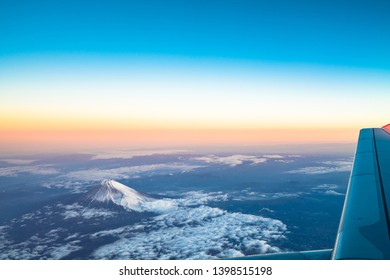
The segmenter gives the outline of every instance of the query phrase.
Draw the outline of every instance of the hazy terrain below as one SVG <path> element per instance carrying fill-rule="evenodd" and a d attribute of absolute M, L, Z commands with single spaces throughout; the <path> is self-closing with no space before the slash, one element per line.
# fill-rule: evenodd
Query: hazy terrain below
<path fill-rule="evenodd" d="M 204 259 L 223 258 L 284 251 L 332 248 L 334 244 L 353 159 L 352 154 L 304 154 L 244 152 L 237 153 L 227 152 L 218 154 L 168 150 L 95 154 L 41 155 L 0 158 L 0 259 Z"/>

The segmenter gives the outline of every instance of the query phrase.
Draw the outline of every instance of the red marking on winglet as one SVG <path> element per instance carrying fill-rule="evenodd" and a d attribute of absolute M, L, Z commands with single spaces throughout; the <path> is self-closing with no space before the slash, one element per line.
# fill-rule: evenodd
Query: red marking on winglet
<path fill-rule="evenodd" d="M 388 124 L 384 126 L 381 128 L 385 130 L 389 133 L 390 133 L 390 124 Z"/>

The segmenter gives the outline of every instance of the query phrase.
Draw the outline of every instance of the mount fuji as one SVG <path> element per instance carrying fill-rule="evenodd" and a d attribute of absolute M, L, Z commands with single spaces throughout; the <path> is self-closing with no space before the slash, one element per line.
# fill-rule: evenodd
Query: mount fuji
<path fill-rule="evenodd" d="M 154 198 L 146 194 L 133 189 L 112 179 L 104 179 L 100 185 L 90 191 L 87 195 L 87 200 L 91 202 L 110 203 L 120 206 L 127 210 L 139 212 L 153 212 L 157 213 L 168 212 L 177 207 L 177 203 L 175 201 L 167 199 L 160 199 Z"/>
<path fill-rule="evenodd" d="M 155 199 L 147 195 L 137 191 L 125 185 L 110 179 L 106 179 L 101 182 L 100 186 L 93 189 L 88 195 L 89 200 L 92 202 L 98 202 L 109 203 L 111 202 L 126 209 L 135 211 L 140 212 L 144 211 L 144 207 L 143 207 L 146 203 L 154 201 Z"/>

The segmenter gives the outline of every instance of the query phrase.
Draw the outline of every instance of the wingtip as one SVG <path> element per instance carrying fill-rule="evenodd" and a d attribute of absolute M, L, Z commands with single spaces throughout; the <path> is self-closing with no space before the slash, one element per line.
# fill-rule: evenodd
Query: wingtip
<path fill-rule="evenodd" d="M 386 125 L 381 128 L 383 129 L 390 133 L 390 123 Z"/>

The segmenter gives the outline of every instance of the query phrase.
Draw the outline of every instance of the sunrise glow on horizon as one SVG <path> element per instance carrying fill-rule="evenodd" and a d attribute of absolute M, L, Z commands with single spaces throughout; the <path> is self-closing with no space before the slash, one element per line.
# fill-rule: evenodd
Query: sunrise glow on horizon
<path fill-rule="evenodd" d="M 43 10 L 24 3 L 19 7 L 3 4 L 0 34 L 5 43 L 0 46 L 0 152 L 24 150 L 83 150 L 87 148 L 182 147 L 186 146 L 306 143 L 352 143 L 356 141 L 359 129 L 363 127 L 379 127 L 390 122 L 388 106 L 390 102 L 390 63 L 388 55 L 389 39 L 382 34 L 387 30 L 380 20 L 390 21 L 380 13 L 381 7 L 373 5 L 371 10 L 379 13 L 371 16 L 365 26 L 357 21 L 368 7 L 358 7 L 347 16 L 356 26 L 351 27 L 338 18 L 338 9 L 324 2 L 324 15 L 317 18 L 303 16 L 307 11 L 295 10 L 296 15 L 290 14 L 287 8 L 251 1 L 229 1 L 222 6 L 222 2 L 216 1 L 209 5 L 199 3 L 190 9 L 184 4 L 174 1 L 173 9 L 169 9 L 160 3 L 150 6 L 132 2 L 113 5 L 106 1 L 100 6 L 78 5 L 72 16 L 59 15 L 55 19 L 49 12 L 68 9 L 77 4 L 71 2 L 58 6 L 46 3 Z M 318 9 L 298 1 L 297 5 L 312 12 Z M 202 22 L 196 17 L 183 18 L 183 14 L 202 14 Z M 82 16 L 87 9 L 91 16 L 86 19 Z M 323 28 L 329 19 L 328 15 L 335 21 Z M 276 10 L 280 12 L 271 16 L 266 12 Z M 104 26 L 99 23 L 102 16 L 106 21 Z M 136 12 L 130 16 L 121 10 Z M 230 20 L 233 14 L 237 17 L 235 21 Z"/>

